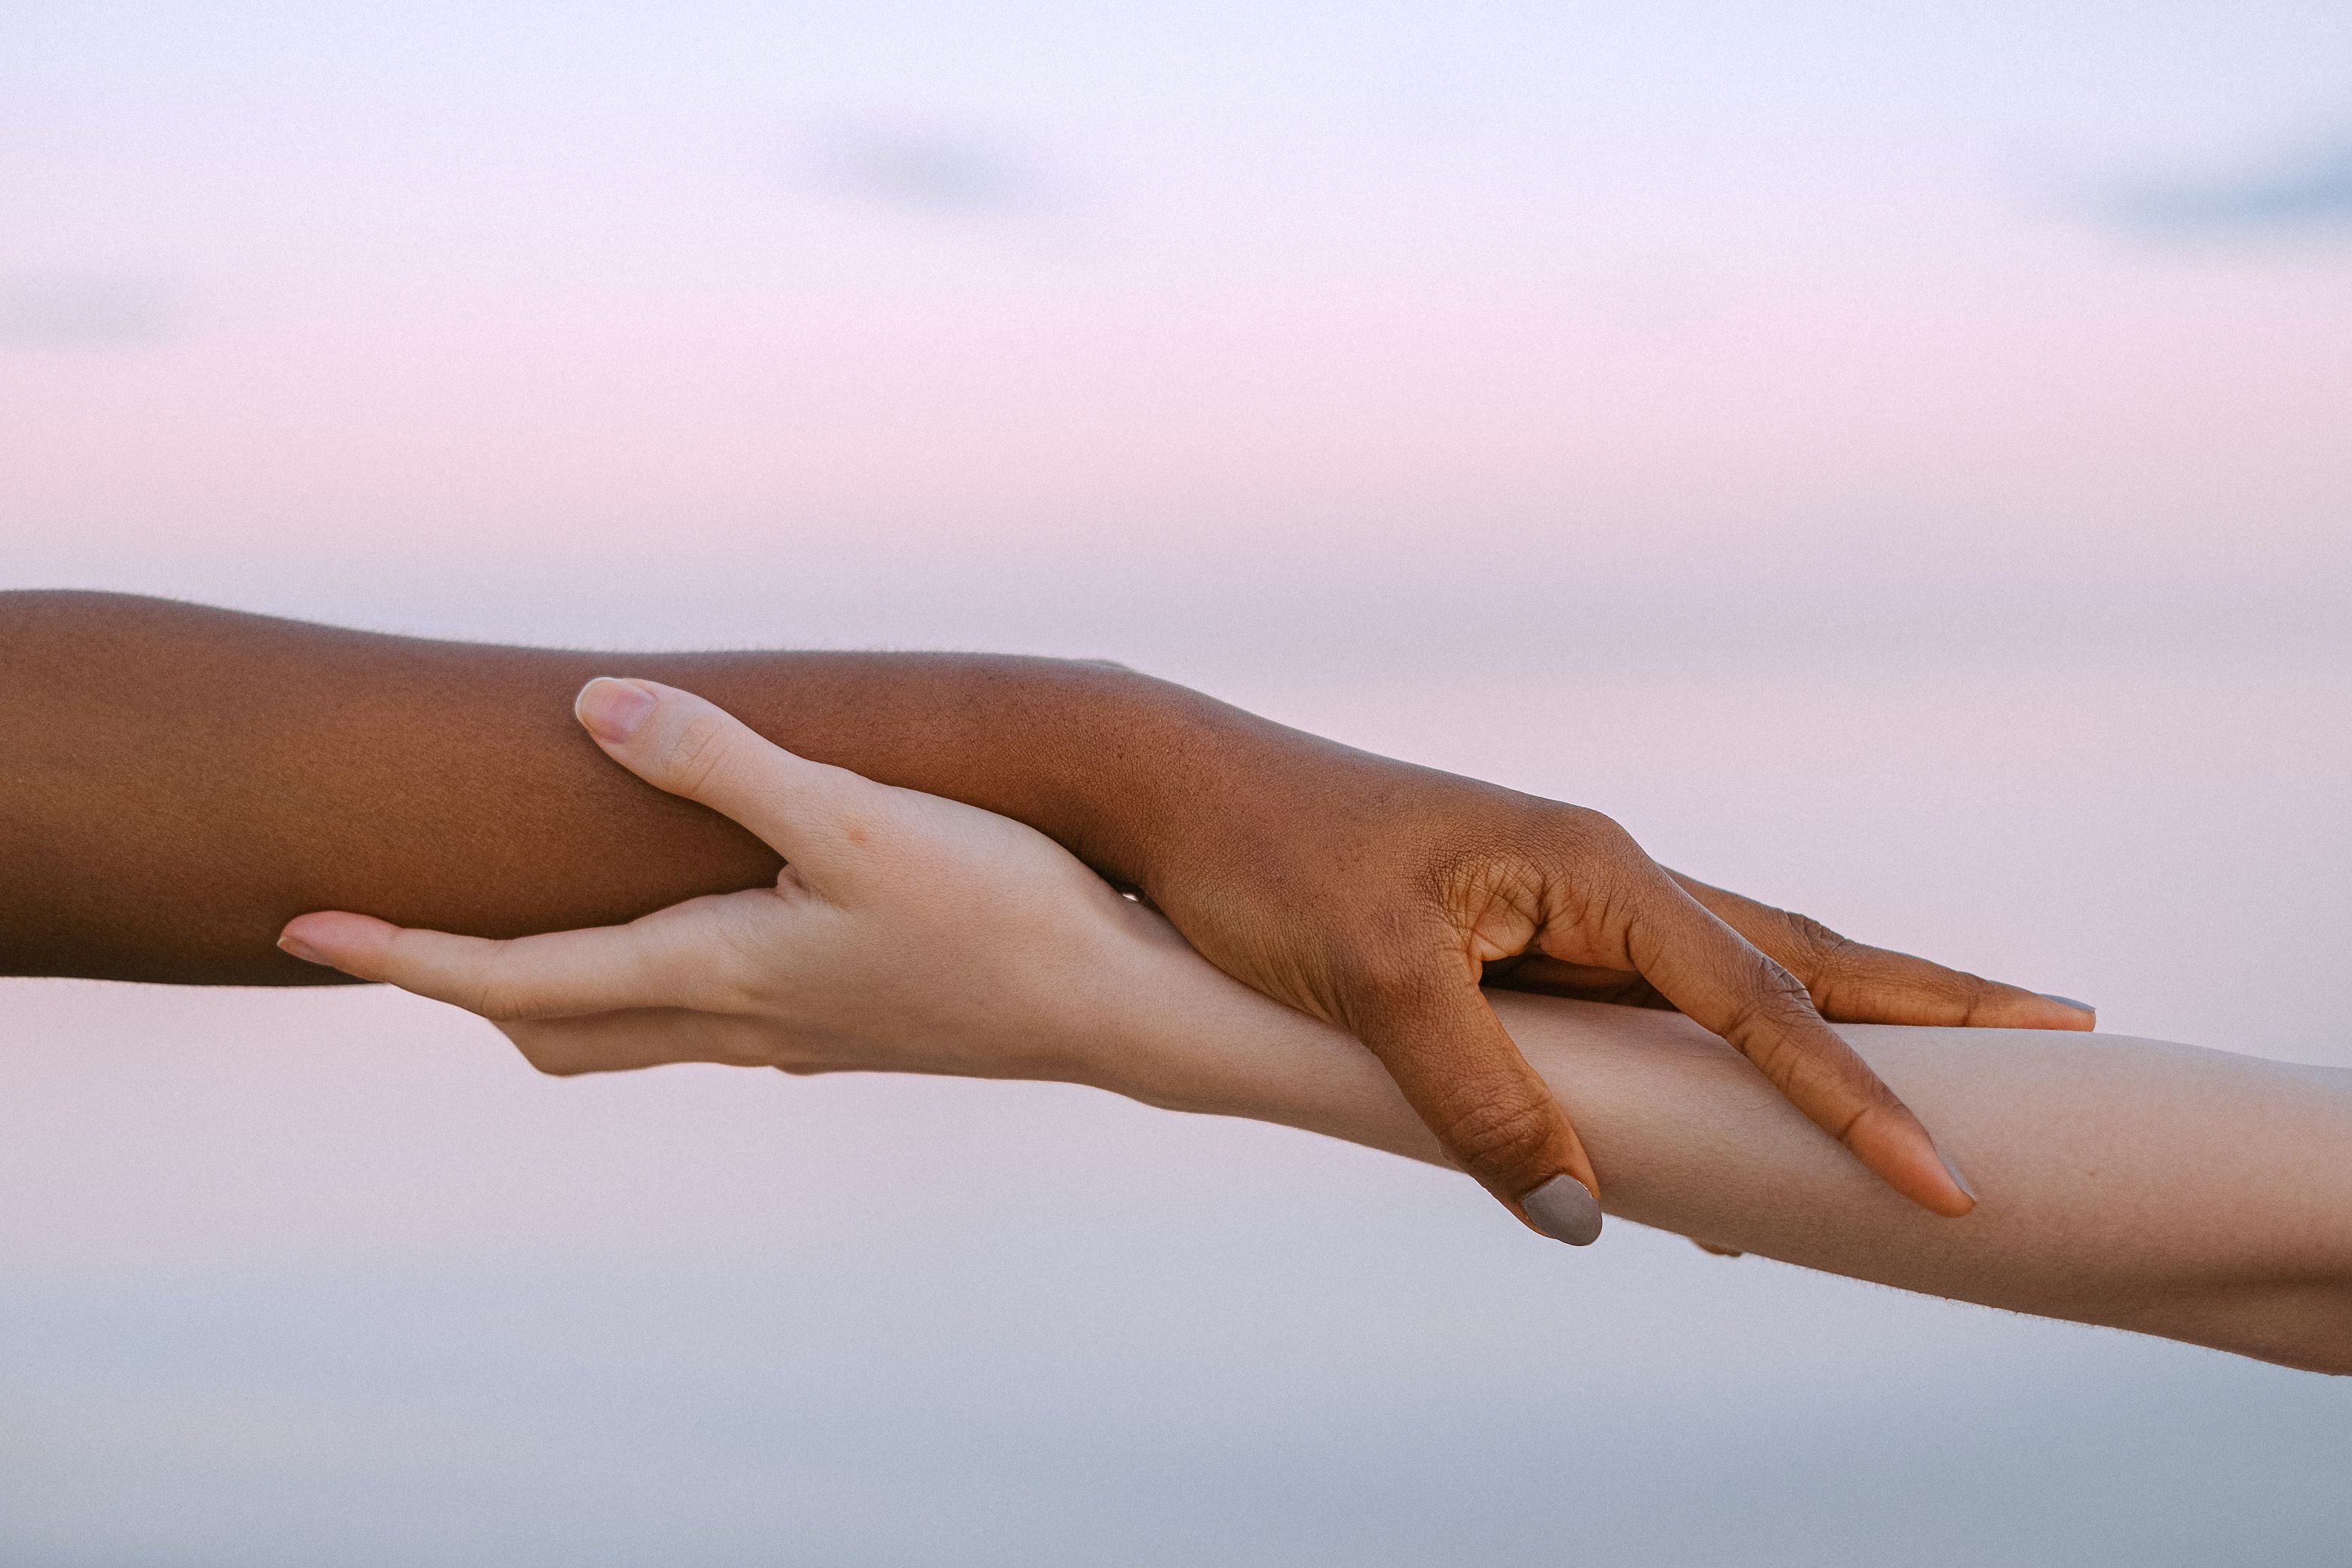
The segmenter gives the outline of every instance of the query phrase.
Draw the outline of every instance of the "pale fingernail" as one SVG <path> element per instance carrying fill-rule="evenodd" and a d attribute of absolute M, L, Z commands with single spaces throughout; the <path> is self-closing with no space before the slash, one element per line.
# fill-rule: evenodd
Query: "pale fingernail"
<path fill-rule="evenodd" d="M 575 700 L 575 716 L 594 737 L 608 743 L 623 743 L 636 731 L 656 705 L 655 696 L 634 682 L 610 678 L 598 678 L 584 684 Z"/>
<path fill-rule="evenodd" d="M 1972 1202 L 1977 1201 L 1978 1195 L 1972 1185 L 1949 1157 L 1938 1148 L 1937 1152 L 1943 1167 L 1952 1181 Z"/>
<path fill-rule="evenodd" d="M 2093 1005 L 2076 999 L 2055 994 L 2043 993 L 2045 998 L 2079 1010 L 2095 1015 L 2097 1010 Z"/>
<path fill-rule="evenodd" d="M 1552 1238 L 1572 1246 L 1588 1246 L 1597 1239 L 1602 1229 L 1603 1214 L 1594 1194 L 1578 1178 L 1564 1173 L 1545 1182 L 1520 1200 L 1522 1209 L 1539 1231 Z"/>
<path fill-rule="evenodd" d="M 309 963 L 331 967 L 331 963 L 316 950 L 299 939 L 289 935 L 281 935 L 277 943 L 281 950 L 297 958 Z"/>

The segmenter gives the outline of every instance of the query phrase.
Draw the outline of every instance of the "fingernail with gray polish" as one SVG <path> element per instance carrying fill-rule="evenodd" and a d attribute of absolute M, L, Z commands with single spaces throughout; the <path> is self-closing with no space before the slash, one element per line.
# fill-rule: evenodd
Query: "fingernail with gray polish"
<path fill-rule="evenodd" d="M 2096 1010 L 2093 1005 L 2073 998 L 2054 994 L 2044 993 L 2045 998 L 2090 1013 L 2095 1014 Z"/>
<path fill-rule="evenodd" d="M 1603 1214 L 1593 1194 L 1574 1176 L 1563 1173 L 1544 1183 L 1520 1199 L 1523 1210 L 1538 1229 L 1552 1238 L 1572 1246 L 1588 1246 L 1597 1239 L 1602 1229 Z"/>

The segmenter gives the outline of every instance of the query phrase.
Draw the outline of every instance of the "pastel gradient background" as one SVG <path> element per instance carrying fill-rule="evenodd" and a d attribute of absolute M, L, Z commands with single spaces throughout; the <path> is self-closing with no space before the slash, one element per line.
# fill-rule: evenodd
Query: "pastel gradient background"
<path fill-rule="evenodd" d="M 150 591 L 396 630 L 606 646 L 964 646 L 1119 657 L 1346 739 L 1609 809 L 1664 858 L 1879 941 L 2097 1002 L 2109 1027 L 2352 1067 L 2352 10 L 2335 5 L 118 5 L 16 0 L 0 11 L 0 583 Z M 0 983 L 0 1560 L 22 1565 L 1386 1563 L 2341 1564 L 2352 1552 L 2352 1389 L 2197 1351 L 1906 1298 L 1619 1226 L 1590 1254 L 1534 1246 L 1463 1181 L 1286 1131 L 1175 1118 L 1076 1089 L 672 1070 L 604 1082 L 537 1079 L 482 1026 L 394 994 L 208 993 Z"/>

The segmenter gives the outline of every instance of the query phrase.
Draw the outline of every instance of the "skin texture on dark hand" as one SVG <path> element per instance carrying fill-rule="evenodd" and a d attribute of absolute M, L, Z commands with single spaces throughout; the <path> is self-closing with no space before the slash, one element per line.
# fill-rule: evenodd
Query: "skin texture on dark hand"
<path fill-rule="evenodd" d="M 1670 870 L 1676 884 L 1804 985 L 1821 1016 L 1841 1022 L 1943 1026 L 2084 1029 L 2096 1017 L 2094 1008 L 2063 998 L 2038 994 L 1849 939 L 1809 917 L 1770 906 Z M 1569 964 L 1532 951 L 1487 965 L 1483 983 L 1491 987 L 1621 1005 L 1674 1010 L 1673 1005 L 1638 973 L 1622 970 Z"/>
<path fill-rule="evenodd" d="M 690 897 L 772 884 L 780 858 L 731 822 L 614 769 L 572 719 L 572 696 L 595 675 L 635 674 L 695 691 L 800 755 L 1014 817 L 1058 839 L 1109 879 L 1144 891 L 1206 957 L 1268 995 L 1348 1028 L 1377 1054 L 1455 1161 L 1510 1205 L 1564 1175 L 1597 1190 L 1575 1132 L 1478 993 L 1483 971 L 1517 963 L 1511 984 L 1643 988 L 1731 1040 L 1793 1101 L 1898 1189 L 1941 1214 L 1969 1206 L 1915 1119 L 1820 1021 L 1814 998 L 1871 1021 L 2089 1027 L 2088 1012 L 1835 939 L 1792 916 L 1672 877 L 1601 815 L 1350 750 L 1112 666 L 990 656 L 772 653 L 605 656 L 389 637 L 114 595 L 13 594 L 0 605 L 0 971 L 198 983 L 303 984 L 331 977 L 276 950 L 286 921 L 324 908 L 489 938 L 622 922 Z"/>
<path fill-rule="evenodd" d="M 1915 959 L 1849 942 L 1816 923 L 1664 871 L 1607 816 L 1258 724 L 1192 756 L 1155 806 L 1154 865 L 1143 887 L 1204 957 L 1269 995 L 1349 1030 L 1372 1049 L 1455 1162 L 1507 1204 L 1564 1172 L 1591 1187 L 1591 1166 L 1569 1123 L 1486 1004 L 1478 985 L 1499 970 L 1523 988 L 1674 1005 L 1739 1048 L 1788 1099 L 1899 1191 L 1937 1214 L 1964 1215 L 1974 1202 L 1916 1119 L 1822 1020 L 1814 994 L 1854 1021 L 2090 1027 L 2087 1011 Z"/>

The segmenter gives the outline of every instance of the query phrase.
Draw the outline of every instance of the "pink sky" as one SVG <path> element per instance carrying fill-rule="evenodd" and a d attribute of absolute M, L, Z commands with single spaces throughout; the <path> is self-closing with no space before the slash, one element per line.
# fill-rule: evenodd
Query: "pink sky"
<path fill-rule="evenodd" d="M 14 0 L 0 16 L 0 584 L 121 587 L 420 632 L 602 644 L 978 644 L 1125 657 L 1324 733 L 1612 811 L 1663 858 L 1876 940 L 2096 1001 L 2111 1027 L 2343 1065 L 2352 991 L 2352 9 L 2344 5 L 1557 6 L 110 6 Z M 1911 1563 L 1926 1519 L 1952 1562 L 2335 1562 L 2347 1529 L 2341 1391 L 2204 1353 L 1853 1288 L 1622 1226 L 1588 1256 L 1533 1248 L 1464 1182 L 1300 1135 L 1186 1120 L 1059 1088 L 666 1073 L 564 1085 L 533 1078 L 478 1022 L 380 990 L 287 997 L 16 981 L 0 1003 L 0 1557 L 11 1562 L 612 1565 L 708 1560 L 972 1563 L 1525 1561 Z"/>

